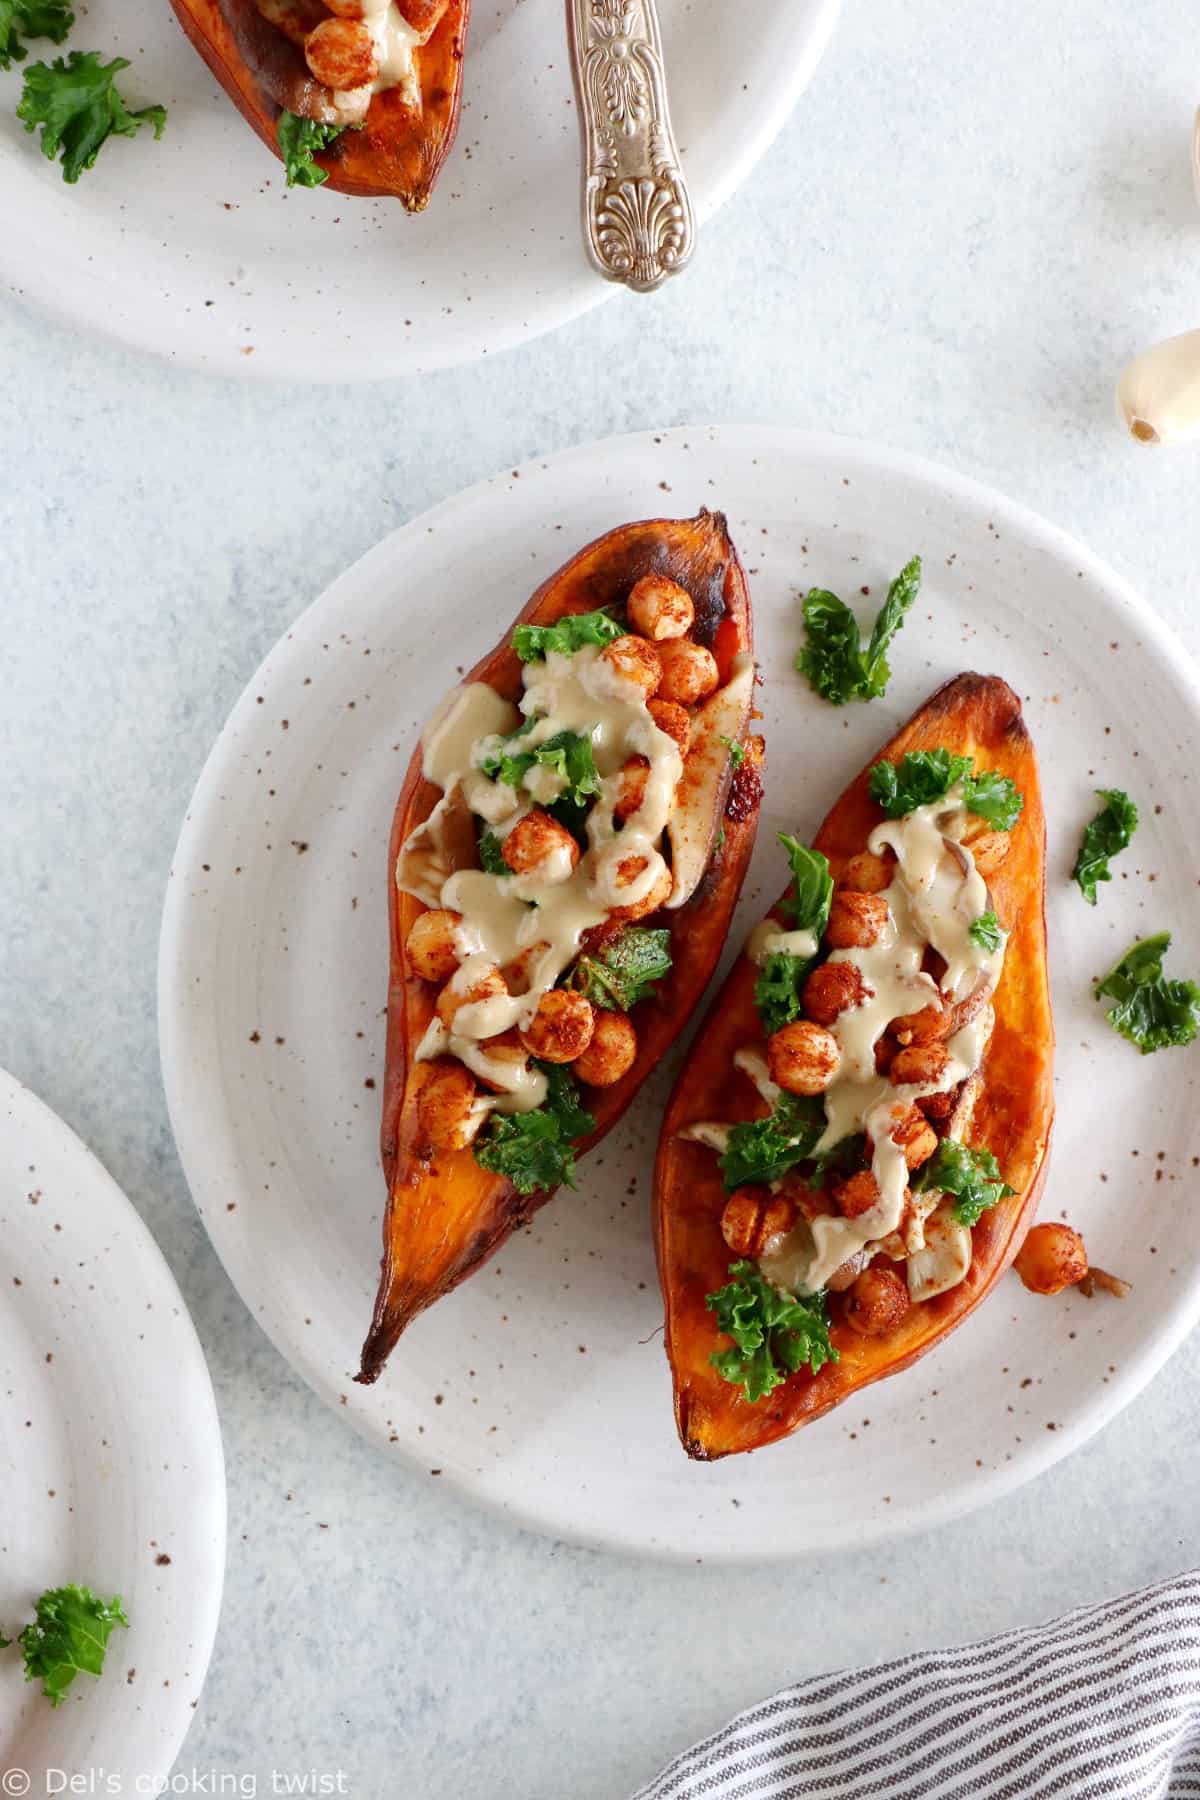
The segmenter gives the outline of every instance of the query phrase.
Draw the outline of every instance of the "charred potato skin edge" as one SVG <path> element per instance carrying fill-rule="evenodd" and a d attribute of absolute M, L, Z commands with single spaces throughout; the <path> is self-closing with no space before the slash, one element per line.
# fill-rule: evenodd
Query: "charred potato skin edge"
<path fill-rule="evenodd" d="M 968 1141 L 993 1151 L 1018 1193 L 984 1214 L 973 1230 L 973 1265 L 960 1287 L 912 1309 L 898 1332 L 879 1339 L 860 1339 L 833 1310 L 832 1338 L 842 1357 L 813 1376 L 802 1371 L 755 1405 L 708 1367 L 708 1356 L 721 1345 L 704 1297 L 728 1280 L 729 1256 L 718 1229 L 724 1193 L 713 1153 L 678 1137 L 681 1128 L 699 1117 L 730 1117 L 730 1107 L 714 1111 L 722 1082 L 728 1090 L 733 1050 L 763 1038 L 753 1003 L 754 967 L 739 958 L 697 1033 L 664 1117 L 655 1171 L 655 1241 L 665 1309 L 664 1343 L 672 1369 L 677 1427 L 685 1451 L 697 1461 L 759 1448 L 789 1435 L 866 1386 L 909 1366 L 973 1312 L 1012 1262 L 1035 1215 L 1046 1174 L 1053 1120 L 1053 1029 L 1046 964 L 1045 918 L 1045 825 L 1036 760 L 1017 697 L 1002 679 L 968 672 L 946 683 L 874 757 L 838 799 L 813 841 L 830 859 L 835 882 L 849 857 L 861 851 L 880 816 L 866 789 L 870 768 L 878 760 L 940 745 L 974 754 L 982 766 L 1011 774 L 1026 798 L 1011 850 L 993 881 L 999 911 L 1012 928 L 1003 976 L 995 998 L 997 1024 L 982 1063 L 979 1095 Z M 746 1084 L 743 1117 L 761 1112 Z"/>

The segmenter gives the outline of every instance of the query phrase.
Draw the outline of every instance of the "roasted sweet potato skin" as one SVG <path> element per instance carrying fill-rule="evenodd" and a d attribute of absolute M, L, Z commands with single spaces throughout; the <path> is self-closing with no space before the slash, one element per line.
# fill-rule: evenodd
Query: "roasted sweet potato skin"
<path fill-rule="evenodd" d="M 451 0 L 428 44 L 413 53 L 422 104 L 407 104 L 398 88 L 375 95 L 362 130 L 346 130 L 316 161 L 329 173 L 328 187 L 353 196 L 396 196 L 410 213 L 423 210 L 455 137 L 461 104 L 463 61 L 470 0 Z M 260 14 L 253 0 L 172 0 L 173 8 L 188 38 L 252 127 L 278 157 L 277 124 L 282 109 L 307 114 L 313 94 L 321 91 L 308 71 L 302 52 Z"/>
<path fill-rule="evenodd" d="M 415 1102 L 425 1070 L 412 1057 L 433 1012 L 434 991 L 408 967 L 405 943 L 421 905 L 397 889 L 393 875 L 400 846 L 435 806 L 441 791 L 423 779 L 419 745 L 412 758 L 393 821 L 387 867 L 391 969 L 381 1143 L 388 1194 L 380 1286 L 373 1321 L 365 1343 L 359 1381 L 373 1382 L 411 1318 L 458 1284 L 552 1196 L 549 1191 L 521 1197 L 507 1181 L 480 1168 L 470 1148 L 433 1157 L 422 1154 Z M 654 520 L 627 525 L 593 542 L 539 588 L 516 622 L 551 623 L 563 616 L 623 602 L 634 582 L 647 573 L 662 573 L 689 591 L 696 609 L 695 636 L 712 650 L 724 683 L 739 652 L 752 652 L 751 610 L 746 580 L 722 515 L 702 511 L 694 520 Z M 656 997 L 633 1008 L 639 1049 L 633 1067 L 612 1087 L 582 1090 L 597 1127 L 580 1151 L 599 1141 L 623 1113 L 639 1087 L 686 1024 L 716 965 L 753 848 L 758 810 L 756 802 L 741 818 L 725 820 L 726 840 L 688 904 L 649 921 L 671 927 L 673 968 Z M 522 665 L 512 649 L 510 627 L 501 644 L 464 677 L 465 682 L 482 680 L 512 699 L 522 692 Z"/>
<path fill-rule="evenodd" d="M 1001 981 L 994 998 L 995 1027 L 980 1070 L 982 1084 L 967 1141 L 993 1151 L 1015 1195 L 985 1212 L 973 1230 L 973 1263 L 961 1286 L 909 1310 L 900 1326 L 885 1336 L 865 1339 L 841 1321 L 839 1300 L 832 1301 L 832 1339 L 841 1356 L 815 1376 L 802 1371 L 754 1405 L 709 1365 L 710 1352 L 724 1345 L 704 1298 L 727 1280 L 730 1256 L 719 1231 L 725 1195 L 713 1152 L 678 1137 L 681 1128 L 694 1120 L 750 1118 L 761 1112 L 748 1082 L 731 1083 L 732 1056 L 738 1048 L 763 1037 L 753 1002 L 755 969 L 739 958 L 703 1024 L 669 1103 L 660 1140 L 655 1181 L 656 1249 L 665 1307 L 665 1346 L 673 1374 L 677 1426 L 684 1448 L 693 1459 L 708 1460 L 770 1444 L 820 1416 L 864 1386 L 907 1367 L 972 1313 L 1012 1261 L 1033 1218 L 1046 1173 L 1053 1116 L 1053 1028 L 1047 971 L 1044 910 L 1045 824 L 1035 755 L 1016 695 L 1000 678 L 967 673 L 945 684 L 871 761 L 943 745 L 1012 777 L 1025 799 L 1007 857 L 988 881 L 1001 919 L 1011 930 Z M 839 799 L 813 842 L 829 859 L 835 883 L 849 858 L 862 851 L 881 814 L 868 795 L 869 764 Z"/>

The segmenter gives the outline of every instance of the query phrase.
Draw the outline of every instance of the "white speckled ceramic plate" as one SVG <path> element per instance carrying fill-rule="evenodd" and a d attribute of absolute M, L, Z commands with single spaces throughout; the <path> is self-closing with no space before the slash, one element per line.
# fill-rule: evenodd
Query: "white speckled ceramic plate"
<path fill-rule="evenodd" d="M 78 185 L 66 186 L 6 105 L 0 109 L 0 173 L 6 208 L 0 267 L 4 288 L 69 322 L 185 363 L 232 374 L 337 381 L 421 372 L 494 353 L 580 314 L 616 291 L 586 263 L 580 232 L 578 131 L 567 54 L 563 0 L 474 0 L 460 133 L 426 213 L 409 219 L 396 202 L 284 188 L 281 167 L 256 138 L 189 45 L 165 0 L 151 8 L 125 0 L 96 0 L 82 12 L 67 47 L 123 54 L 134 64 L 120 80 L 133 103 L 165 102 L 170 118 L 162 141 L 113 141 Z M 757 8 L 753 31 L 723 0 L 660 0 L 675 125 L 701 222 L 735 189 L 768 146 L 809 79 L 829 36 L 840 0 L 771 0 Z M 695 265 L 682 279 L 703 279 L 703 232 Z M 644 307 L 654 302 L 625 294 L 623 304 Z M 18 98 L 20 76 L 3 77 Z"/>
<path fill-rule="evenodd" d="M 391 536 L 331 587 L 265 660 L 212 753 L 185 824 L 169 886 L 161 951 L 160 1014 L 166 1084 L 181 1155 L 209 1232 L 250 1308 L 298 1370 L 384 1451 L 536 1528 L 593 1544 L 686 1557 L 741 1557 L 852 1545 L 939 1523 L 1034 1475 L 1098 1429 L 1160 1366 L 1200 1310 L 1200 1212 L 1184 1203 L 1200 1153 L 1199 1048 L 1144 1059 L 1111 1032 L 1091 995 L 1091 979 L 1149 929 L 1175 927 L 1178 970 L 1200 970 L 1193 853 L 1200 724 L 1196 672 L 1141 601 L 1074 541 L 998 495 L 918 460 L 835 438 L 776 430 L 694 428 L 594 445 L 469 490 Z M 669 1069 L 664 1069 L 565 1192 L 490 1264 L 411 1327 L 376 1388 L 351 1383 L 375 1290 L 384 1191 L 376 1154 L 387 978 L 386 847 L 394 802 L 413 742 L 433 701 L 502 631 L 536 584 L 587 540 L 627 518 L 723 508 L 751 577 L 770 769 L 763 827 L 729 952 L 781 887 L 777 827 L 809 835 L 848 778 L 934 686 L 964 667 L 1000 672 L 1020 691 L 1041 757 L 1051 835 L 1048 908 L 1059 1041 L 1057 1142 L 1042 1214 L 1070 1213 L 1101 1264 L 1134 1282 L 1130 1298 L 1035 1300 L 1011 1276 L 968 1323 L 926 1359 L 775 1448 L 707 1467 L 688 1463 L 675 1439 L 648 1216 L 650 1170 Z M 915 549 L 927 559 L 923 596 L 897 644 L 887 700 L 835 711 L 813 697 L 791 667 L 799 635 L 798 591 L 818 582 L 872 607 L 888 579 Z M 1095 911 L 1083 903 L 1068 874 L 1096 786 L 1119 784 L 1137 796 L 1144 824 Z"/>
<path fill-rule="evenodd" d="M 74 1581 L 123 1600 L 131 1628 L 113 1632 L 102 1677 L 78 1676 L 59 1709 L 51 1709 L 38 1684 L 25 1684 L 18 1646 L 0 1652 L 0 1790 L 5 1794 L 161 1792 L 186 1733 L 201 1689 L 216 1629 L 224 1570 L 225 1488 L 220 1433 L 207 1368 L 184 1302 L 157 1247 L 124 1195 L 69 1128 L 14 1079 L 0 1071 L 0 1604 L 0 1634 L 16 1638 L 43 1590 Z M 67 1789 L 67 1778 L 95 1784 Z"/>

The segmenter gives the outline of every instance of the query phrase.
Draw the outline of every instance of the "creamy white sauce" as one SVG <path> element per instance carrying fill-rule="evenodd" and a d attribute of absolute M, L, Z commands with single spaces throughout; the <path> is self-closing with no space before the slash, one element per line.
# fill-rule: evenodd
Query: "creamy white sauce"
<path fill-rule="evenodd" d="M 407 103 L 419 107 L 421 98 L 414 65 L 414 51 L 428 42 L 438 21 L 423 33 L 416 30 L 405 20 L 394 0 L 362 0 L 362 20 L 371 35 L 377 68 L 374 80 L 358 88 L 334 91 L 333 100 L 340 113 L 356 117 L 364 116 L 374 94 L 399 86 Z"/>
<path fill-rule="evenodd" d="M 564 731 L 589 738 L 600 785 L 586 822 L 588 846 L 573 869 L 567 849 L 556 849 L 532 872 L 497 877 L 458 860 L 435 889 L 429 856 L 419 866 L 420 900 L 461 914 L 459 950 L 466 957 L 449 984 L 455 993 L 467 993 L 488 971 L 522 962 L 520 980 L 514 974 L 509 991 L 460 1006 L 449 1031 L 435 1019 L 416 1050 L 418 1060 L 448 1053 L 505 1091 L 493 1104 L 504 1110 L 528 1110 L 543 1102 L 546 1079 L 537 1069 L 489 1054 L 482 1041 L 530 1023 L 541 999 L 573 961 L 585 932 L 604 921 L 612 908 L 636 904 L 647 896 L 666 867 L 659 846 L 684 765 L 677 743 L 653 722 L 640 685 L 621 676 L 593 645 L 569 655 L 553 653 L 524 667 L 525 690 L 518 710 L 481 682 L 459 689 L 440 707 L 423 738 L 422 765 L 426 779 L 462 796 L 467 807 L 503 836 L 537 801 L 555 798 L 562 785 L 550 768 L 533 765 L 520 792 L 483 774 L 481 766 L 524 718 L 531 726 L 507 748 L 515 753 L 536 748 Z M 637 754 L 648 761 L 642 804 L 619 829 L 614 815 L 624 763 Z M 413 860 L 408 848 L 428 826 L 413 832 L 398 862 L 397 879 L 411 891 Z M 621 881 L 620 863 L 635 857 L 644 864 L 631 880 Z"/>
<path fill-rule="evenodd" d="M 840 1050 L 839 1070 L 824 1095 L 827 1123 L 815 1154 L 827 1153 L 851 1133 L 864 1131 L 873 1143 L 871 1167 L 880 1195 L 872 1209 L 854 1219 L 831 1215 L 798 1222 L 790 1233 L 774 1241 L 760 1260 L 762 1271 L 775 1285 L 795 1293 L 818 1292 L 848 1259 L 882 1245 L 906 1251 L 911 1298 L 926 1298 L 960 1282 L 970 1265 L 970 1232 L 958 1224 L 937 1193 L 915 1197 L 909 1218 L 904 1219 L 908 1176 L 904 1150 L 892 1140 L 891 1131 L 918 1098 L 953 1090 L 980 1066 L 995 1016 L 988 1003 L 946 1043 L 950 1061 L 938 1081 L 897 1086 L 875 1070 L 875 1045 L 896 1017 L 919 1011 L 942 995 L 946 1003 L 967 998 L 981 982 L 993 991 L 1003 967 L 1005 941 L 989 952 L 970 939 L 970 922 L 991 908 L 986 886 L 961 838 L 967 822 L 960 789 L 953 789 L 939 801 L 877 827 L 868 842 L 872 853 L 893 849 L 898 862 L 886 894 L 887 921 L 874 945 L 833 951 L 828 961 L 850 963 L 859 970 L 867 994 L 859 1005 L 840 1014 L 831 1029 Z M 782 932 L 769 919 L 750 936 L 746 954 L 759 963 Z M 772 1105 L 774 1101 L 758 1080 L 767 1065 L 757 1050 L 739 1050 L 734 1059 Z M 948 965 L 939 983 L 921 969 L 926 948 L 937 950 Z"/>
<path fill-rule="evenodd" d="M 746 944 L 745 953 L 750 961 L 761 967 L 771 955 L 783 954 L 805 959 L 815 956 L 819 947 L 816 935 L 809 929 L 785 930 L 775 919 L 766 919 L 753 929 Z"/>

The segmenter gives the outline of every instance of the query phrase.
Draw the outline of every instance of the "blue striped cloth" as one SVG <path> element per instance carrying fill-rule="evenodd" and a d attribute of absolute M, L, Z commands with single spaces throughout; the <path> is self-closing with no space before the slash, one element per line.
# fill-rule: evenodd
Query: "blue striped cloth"
<path fill-rule="evenodd" d="M 1200 1800 L 1200 1571 L 1066 1616 L 1048 1625 L 952 1649 L 913 1654 L 872 1668 L 812 1678 L 775 1694 L 678 1758 L 634 1800 L 944 1800 L 1029 1800 L 1039 1796 L 1118 1797 L 1122 1800 Z"/>

